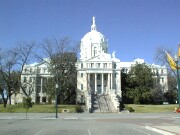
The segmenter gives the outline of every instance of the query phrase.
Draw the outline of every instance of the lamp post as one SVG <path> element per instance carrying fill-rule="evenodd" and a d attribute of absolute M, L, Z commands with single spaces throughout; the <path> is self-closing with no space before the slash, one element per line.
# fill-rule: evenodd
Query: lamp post
<path fill-rule="evenodd" d="M 57 105 L 57 90 L 59 86 L 58 85 L 57 83 L 55 86 L 55 105 L 56 113 L 55 118 L 58 118 L 57 111 L 58 106 Z"/>
<path fill-rule="evenodd" d="M 180 83 L 179 72 L 178 68 L 179 58 L 176 54 L 174 57 L 174 60 L 176 64 L 177 76 L 178 90 L 178 99 L 179 109 L 180 107 Z"/>

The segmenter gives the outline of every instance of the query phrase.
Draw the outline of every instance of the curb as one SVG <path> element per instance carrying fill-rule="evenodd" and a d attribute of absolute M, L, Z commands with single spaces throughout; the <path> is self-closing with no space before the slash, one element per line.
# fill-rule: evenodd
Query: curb
<path fill-rule="evenodd" d="M 151 130 L 158 133 L 166 135 L 177 135 L 173 133 L 172 133 L 162 130 L 152 127 L 148 126 L 145 126 L 146 129 Z"/>

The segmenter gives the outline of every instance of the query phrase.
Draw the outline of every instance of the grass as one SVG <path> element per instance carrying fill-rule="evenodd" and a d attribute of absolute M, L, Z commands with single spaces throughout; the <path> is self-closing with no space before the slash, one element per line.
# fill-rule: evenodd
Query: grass
<path fill-rule="evenodd" d="M 130 107 L 136 111 L 133 112 L 138 113 L 155 113 L 168 112 L 172 112 L 174 111 L 177 106 L 178 108 L 178 105 L 176 104 L 160 105 L 145 105 L 131 104 L 126 104 L 125 106 L 129 108 Z"/>
<path fill-rule="evenodd" d="M 55 106 L 53 105 L 43 105 L 39 104 L 39 105 L 34 104 L 33 107 L 28 110 L 28 113 L 54 113 L 55 111 Z M 9 112 L 10 113 L 24 113 L 27 111 L 20 105 L 7 105 L 7 106 L 5 109 L 1 103 L 0 105 L 0 113 L 5 113 Z M 59 105 L 58 108 L 58 112 L 62 112 L 63 109 L 69 109 L 69 113 L 73 113 L 76 112 L 76 107 L 78 106 L 74 105 Z"/>
<path fill-rule="evenodd" d="M 125 106 L 134 110 L 135 110 L 134 113 L 152 113 L 169 112 L 173 112 L 176 106 L 177 107 L 179 106 L 176 104 L 160 105 L 146 105 L 130 104 L 126 104 Z M 40 105 L 34 104 L 33 107 L 28 110 L 28 113 L 55 113 L 55 109 L 54 105 L 46 105 L 38 104 Z M 7 105 L 7 106 L 5 109 L 1 103 L 0 105 L 0 113 L 25 113 L 26 111 L 22 106 L 18 105 Z M 73 113 L 77 111 L 76 110 L 77 106 L 75 105 L 59 105 L 58 108 L 58 112 L 62 112 L 63 109 L 69 109 L 69 113 Z"/>

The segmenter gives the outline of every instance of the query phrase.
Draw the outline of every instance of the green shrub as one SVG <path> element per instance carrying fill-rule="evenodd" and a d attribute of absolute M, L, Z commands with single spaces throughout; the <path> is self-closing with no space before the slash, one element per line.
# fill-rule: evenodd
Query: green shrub
<path fill-rule="evenodd" d="M 77 106 L 76 108 L 76 112 L 79 113 L 83 113 L 84 112 L 84 108 L 81 106 Z"/>
<path fill-rule="evenodd" d="M 15 108 L 17 107 L 11 105 L 7 107 L 7 111 L 10 113 L 11 113 L 15 112 Z"/>
<path fill-rule="evenodd" d="M 130 112 L 134 112 L 135 110 L 131 107 L 126 107 L 126 109 Z"/>

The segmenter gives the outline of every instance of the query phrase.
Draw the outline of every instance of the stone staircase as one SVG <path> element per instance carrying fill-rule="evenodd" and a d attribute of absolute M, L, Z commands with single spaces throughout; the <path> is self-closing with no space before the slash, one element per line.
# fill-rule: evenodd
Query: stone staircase
<path fill-rule="evenodd" d="M 106 94 L 106 95 L 104 94 L 100 95 L 92 94 L 92 98 L 91 96 L 92 102 L 92 112 L 97 113 L 102 113 L 100 112 L 104 113 L 113 112 L 117 112 L 117 111 L 114 106 L 112 102 L 110 97 L 108 97 L 110 96 Z"/>

